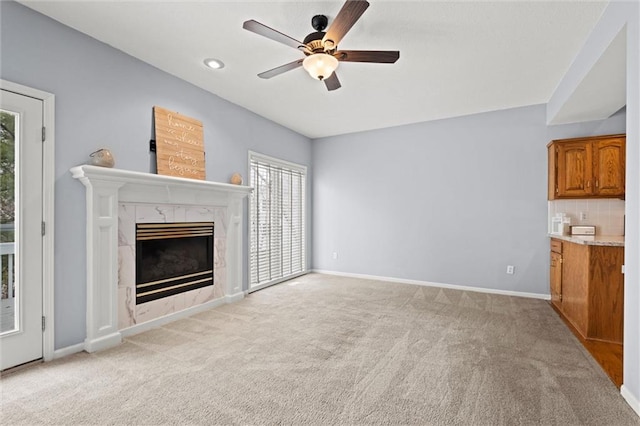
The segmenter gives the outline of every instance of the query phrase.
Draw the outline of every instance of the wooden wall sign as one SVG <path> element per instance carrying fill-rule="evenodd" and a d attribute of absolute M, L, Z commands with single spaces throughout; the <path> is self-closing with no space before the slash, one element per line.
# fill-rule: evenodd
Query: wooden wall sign
<path fill-rule="evenodd" d="M 157 174 L 196 179 L 205 180 L 205 159 L 202 122 L 197 120 L 154 105 L 155 136 L 156 142 Z"/>

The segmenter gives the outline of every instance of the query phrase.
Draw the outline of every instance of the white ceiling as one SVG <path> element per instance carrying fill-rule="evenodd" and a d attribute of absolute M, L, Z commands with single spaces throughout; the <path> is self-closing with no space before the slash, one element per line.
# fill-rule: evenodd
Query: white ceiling
<path fill-rule="evenodd" d="M 339 44 L 341 49 L 366 50 L 400 50 L 400 59 L 394 64 L 341 63 L 337 71 L 343 88 L 329 93 L 323 83 L 312 80 L 301 67 L 268 80 L 257 78 L 258 73 L 303 57 L 301 52 L 242 29 L 244 20 L 254 19 L 300 41 L 313 30 L 309 21 L 314 14 L 327 14 L 330 26 L 343 1 L 121 1 L 26 1 L 21 3 L 165 71 L 308 137 L 315 138 L 547 102 L 600 16 L 608 2 L 578 1 L 410 1 L 370 0 L 370 7 Z M 209 57 L 220 58 L 227 66 L 215 72 L 206 68 L 202 61 Z"/>

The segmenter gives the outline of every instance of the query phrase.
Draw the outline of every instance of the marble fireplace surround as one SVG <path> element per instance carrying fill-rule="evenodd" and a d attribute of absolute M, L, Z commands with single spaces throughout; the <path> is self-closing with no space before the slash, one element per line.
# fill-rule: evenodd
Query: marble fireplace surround
<path fill-rule="evenodd" d="M 222 298 L 226 297 L 226 253 L 227 207 L 173 205 L 169 204 L 144 204 L 120 203 L 118 218 L 118 327 L 123 335 L 133 334 L 144 323 Z M 136 302 L 136 285 L 137 257 L 136 224 L 141 223 L 175 223 L 214 222 L 213 255 L 213 275 L 215 285 L 202 287 L 138 304 Z M 132 326 L 136 329 L 129 330 Z"/>
<path fill-rule="evenodd" d="M 87 336 L 84 343 L 84 351 L 93 352 L 118 345 L 123 337 L 208 307 L 241 299 L 244 295 L 242 288 L 242 230 L 243 216 L 242 201 L 251 191 L 250 187 L 99 167 L 83 165 L 71 169 L 72 176 L 81 181 L 86 188 L 87 290 L 86 330 Z M 179 209 L 202 208 L 210 207 L 226 218 L 226 240 L 223 246 L 226 253 L 218 253 L 223 257 L 225 265 L 225 281 L 219 290 L 218 297 L 196 306 L 120 330 L 118 314 L 119 292 L 118 272 L 119 262 L 119 215 L 126 205 L 155 207 L 162 206 L 174 206 Z"/>

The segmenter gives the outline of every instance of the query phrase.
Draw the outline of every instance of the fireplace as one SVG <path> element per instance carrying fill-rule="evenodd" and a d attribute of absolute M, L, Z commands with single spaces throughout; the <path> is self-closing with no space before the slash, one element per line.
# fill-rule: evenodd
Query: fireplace
<path fill-rule="evenodd" d="M 123 336 L 129 336 L 225 303 L 230 303 L 243 298 L 242 235 L 243 211 L 242 201 L 251 191 L 250 187 L 84 165 L 72 168 L 71 172 L 86 188 L 87 234 L 87 298 L 85 351 L 93 352 L 115 346 L 121 342 Z M 215 284 L 136 305 L 136 223 L 170 224 L 179 222 L 204 222 L 215 223 L 215 237 L 213 243 L 214 280 Z"/>
<path fill-rule="evenodd" d="M 201 288 L 214 285 L 214 222 L 183 222 L 179 223 L 136 223 L 136 305 Z"/>

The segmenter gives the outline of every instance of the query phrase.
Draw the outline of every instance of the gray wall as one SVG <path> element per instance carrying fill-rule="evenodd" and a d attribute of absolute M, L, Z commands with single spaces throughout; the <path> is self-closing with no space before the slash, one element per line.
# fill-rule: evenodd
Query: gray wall
<path fill-rule="evenodd" d="M 546 144 L 554 138 L 625 132 L 625 112 L 621 111 L 607 121 L 547 127 L 545 105 L 538 105 L 315 140 L 313 144 L 314 187 L 313 267 L 316 269 L 548 295 L 549 242 L 547 237 Z M 515 275 L 506 275 L 506 265 L 515 265 Z M 332 252 L 338 252 L 338 259 L 333 259 Z"/>
<path fill-rule="evenodd" d="M 606 120 L 586 122 L 570 124 L 556 125 L 547 125 L 547 139 L 551 140 L 554 139 L 580 137 L 587 135 L 600 135 L 622 133 L 626 133 L 626 108 L 624 107 Z"/>
<path fill-rule="evenodd" d="M 152 106 L 158 105 L 201 120 L 204 126 L 207 180 L 225 182 L 236 170 L 247 176 L 247 151 L 251 150 L 309 166 L 311 159 L 310 140 L 144 63 L 16 3 L 1 1 L 0 6 L 0 78 L 52 93 L 56 96 L 55 231 L 55 347 L 60 348 L 82 342 L 85 337 L 86 274 L 85 249 L 85 202 L 84 187 L 70 176 L 69 168 L 86 162 L 90 153 L 101 146 L 112 149 L 118 168 L 151 173 L 152 155 L 147 151 L 152 129 Z"/>

